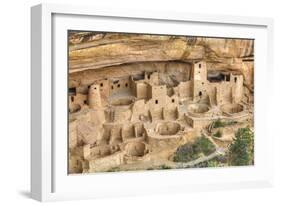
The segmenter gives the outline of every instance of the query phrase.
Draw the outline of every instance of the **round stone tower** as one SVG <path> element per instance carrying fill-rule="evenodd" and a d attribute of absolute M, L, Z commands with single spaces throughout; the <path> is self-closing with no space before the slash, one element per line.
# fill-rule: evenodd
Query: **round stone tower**
<path fill-rule="evenodd" d="M 90 108 L 92 109 L 96 109 L 101 107 L 101 98 L 99 85 L 95 84 L 94 84 L 90 86 L 88 94 L 88 103 Z"/>

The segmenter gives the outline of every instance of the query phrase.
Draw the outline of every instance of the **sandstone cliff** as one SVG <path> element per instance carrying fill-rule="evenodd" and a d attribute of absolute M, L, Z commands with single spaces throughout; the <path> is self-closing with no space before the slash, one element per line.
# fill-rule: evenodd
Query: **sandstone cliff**
<path fill-rule="evenodd" d="M 242 73 L 245 79 L 245 84 L 249 86 L 253 86 L 253 74 L 254 40 L 240 39 L 213 38 L 174 36 L 135 34 L 101 33 L 87 32 L 70 32 L 69 37 L 69 73 L 75 73 L 81 71 L 103 68 L 116 65 L 151 62 L 165 62 L 169 61 L 192 62 L 204 59 L 206 61 L 209 69 L 220 70 L 235 70 Z"/>

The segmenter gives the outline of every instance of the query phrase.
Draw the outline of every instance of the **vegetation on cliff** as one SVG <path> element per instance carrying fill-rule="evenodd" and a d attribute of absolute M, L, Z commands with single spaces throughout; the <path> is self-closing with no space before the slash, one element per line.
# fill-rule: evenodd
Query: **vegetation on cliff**
<path fill-rule="evenodd" d="M 200 157 L 202 154 L 207 156 L 214 152 L 216 149 L 213 143 L 208 139 L 204 136 L 200 136 L 193 144 L 188 143 L 183 145 L 179 147 L 178 148 L 175 153 L 173 158 L 174 162 L 188 162 L 196 159 Z"/>
<path fill-rule="evenodd" d="M 252 132 L 250 128 L 241 128 L 236 132 L 234 141 L 232 143 L 229 148 L 229 164 L 235 166 L 252 165 L 254 162 L 254 135 L 253 130 Z"/>

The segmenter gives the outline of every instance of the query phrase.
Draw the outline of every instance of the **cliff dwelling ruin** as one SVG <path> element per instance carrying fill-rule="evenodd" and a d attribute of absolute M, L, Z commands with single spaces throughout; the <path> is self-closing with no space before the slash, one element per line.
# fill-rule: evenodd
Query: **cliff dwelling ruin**
<path fill-rule="evenodd" d="M 228 166 L 229 149 L 239 128 L 247 128 L 253 131 L 254 82 L 254 40 L 179 36 L 169 36 L 114 33 L 84 32 L 69 31 L 69 83 L 68 88 L 69 132 L 69 174 L 101 172 L 184 168 L 197 167 L 208 167 L 206 162 L 216 160 L 219 166 Z M 179 161 L 186 157 L 175 158 L 186 144 L 187 151 L 197 152 L 190 161 Z"/>

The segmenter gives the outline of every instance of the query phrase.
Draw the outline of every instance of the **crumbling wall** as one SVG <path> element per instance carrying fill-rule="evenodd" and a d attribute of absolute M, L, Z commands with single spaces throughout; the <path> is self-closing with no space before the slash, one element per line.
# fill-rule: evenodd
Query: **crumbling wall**
<path fill-rule="evenodd" d="M 135 128 L 133 124 L 124 124 L 122 128 L 122 137 L 123 141 L 130 138 L 134 138 L 135 136 Z"/>
<path fill-rule="evenodd" d="M 207 93 L 209 97 L 211 107 L 212 106 L 214 106 L 218 104 L 218 98 L 219 100 L 220 101 L 221 101 L 220 98 L 221 97 L 217 95 L 219 95 L 218 91 L 219 92 L 216 86 L 214 85 L 212 85 L 212 83 L 207 84 L 210 85 L 207 88 Z"/>
<path fill-rule="evenodd" d="M 123 156 L 124 156 L 123 152 L 118 152 L 109 156 L 106 156 L 102 158 L 90 160 L 89 163 L 89 170 L 90 174 L 92 172 L 106 171 L 112 168 L 120 166 L 122 163 L 123 165 Z"/>
<path fill-rule="evenodd" d="M 131 109 L 130 109 L 127 107 L 123 108 L 115 109 L 114 112 L 114 122 L 123 122 L 127 121 L 131 119 L 132 113 Z"/>
<path fill-rule="evenodd" d="M 77 145 L 77 121 L 75 120 L 76 121 L 69 122 L 69 148 L 72 149 L 76 147 Z"/>
<path fill-rule="evenodd" d="M 69 96 L 69 110 L 71 113 L 79 111 L 87 105 L 87 95 L 82 94 L 78 93 L 72 96 Z"/>
<path fill-rule="evenodd" d="M 149 118 L 149 112 L 148 105 L 146 104 L 144 99 L 139 100 L 135 101 L 133 106 L 132 107 L 132 112 L 131 121 L 133 121 L 131 122 L 140 121 L 142 117 L 144 121 L 144 118 Z"/>
<path fill-rule="evenodd" d="M 77 173 L 82 173 L 82 171 L 83 171 L 81 158 L 77 156 L 70 156 L 69 159 L 69 164 L 68 171 L 70 174 Z"/>
<path fill-rule="evenodd" d="M 134 124 L 134 129 L 135 137 L 138 137 L 136 138 L 140 137 L 144 137 L 145 135 L 145 131 L 144 126 L 142 122 L 139 122 Z"/>
<path fill-rule="evenodd" d="M 78 138 L 80 141 L 81 142 L 82 140 L 82 144 L 94 144 L 98 141 L 97 140 L 101 138 L 102 134 L 102 125 L 94 125 L 88 122 L 82 121 L 78 121 L 77 126 L 77 130 Z"/>
<path fill-rule="evenodd" d="M 90 156 L 98 156 L 99 158 L 102 157 L 106 156 L 111 155 L 111 147 L 108 145 L 100 145 L 102 146 L 97 146 L 90 148 Z"/>
<path fill-rule="evenodd" d="M 178 90 L 178 94 L 180 98 L 192 97 L 193 95 L 193 84 L 192 86 L 193 82 L 191 81 L 188 81 L 184 82 L 180 82 L 177 88 Z"/>
<path fill-rule="evenodd" d="M 110 142 L 109 144 L 113 144 L 117 143 L 122 142 L 122 137 L 121 133 L 122 125 L 112 125 L 111 131 Z"/>
<path fill-rule="evenodd" d="M 203 118 L 205 119 L 191 117 L 186 115 L 185 114 L 185 119 L 188 124 L 193 128 L 196 129 L 200 129 L 206 127 L 211 123 L 213 122 L 213 119 L 209 118 Z"/>
<path fill-rule="evenodd" d="M 90 118 L 90 122 L 94 124 L 95 125 L 101 125 L 106 122 L 106 119 L 104 110 L 93 110 L 89 111 Z"/>

